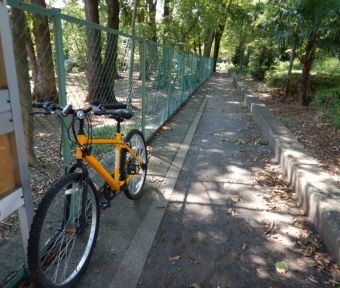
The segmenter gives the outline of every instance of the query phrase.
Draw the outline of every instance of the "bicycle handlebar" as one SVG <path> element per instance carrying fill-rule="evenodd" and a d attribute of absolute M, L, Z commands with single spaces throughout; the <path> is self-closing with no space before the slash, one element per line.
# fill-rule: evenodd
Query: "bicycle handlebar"
<path fill-rule="evenodd" d="M 91 103 L 91 104 L 99 108 L 100 109 L 105 108 L 103 109 L 113 110 L 122 109 L 126 109 L 127 107 L 127 105 L 125 104 L 103 104 L 98 101 L 94 101 L 92 102 Z"/>
<path fill-rule="evenodd" d="M 98 116 L 105 115 L 110 115 L 113 113 L 105 110 L 108 110 L 127 109 L 127 105 L 125 104 L 102 104 L 98 101 L 95 101 L 91 103 L 93 105 L 89 108 L 85 109 L 76 109 L 78 110 L 73 109 L 71 104 L 67 104 L 66 106 L 62 107 L 55 103 L 51 102 L 36 102 L 32 103 L 32 107 L 35 108 L 45 109 L 45 112 L 31 112 L 30 114 L 32 115 L 37 114 L 48 115 L 53 114 L 54 111 L 59 110 L 61 111 L 61 115 L 65 117 L 68 115 L 72 115 L 76 113 L 77 111 L 81 110 L 86 114 L 92 111 L 94 115 Z"/>

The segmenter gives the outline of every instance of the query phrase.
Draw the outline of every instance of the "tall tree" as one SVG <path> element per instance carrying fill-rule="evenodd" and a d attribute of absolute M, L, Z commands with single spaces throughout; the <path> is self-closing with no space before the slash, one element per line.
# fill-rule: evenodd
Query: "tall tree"
<path fill-rule="evenodd" d="M 87 63 L 86 71 L 88 82 L 88 95 L 87 99 L 90 101 L 95 100 L 99 100 L 104 103 L 116 103 L 117 101 L 114 92 L 114 79 L 117 75 L 116 62 L 118 50 L 117 49 L 118 35 L 113 32 L 107 32 L 107 37 L 105 55 L 104 59 L 102 59 L 102 42 L 101 44 L 102 37 L 100 29 L 91 28 L 87 28 Z M 119 30 L 119 4 L 118 0 L 107 0 L 108 15 L 107 22 L 107 27 Z M 99 1 L 97 0 L 84 0 L 85 6 L 85 15 L 87 20 L 100 25 L 99 16 L 99 7 L 98 9 Z"/>
<path fill-rule="evenodd" d="M 37 57 L 36 56 L 38 71 L 37 83 L 35 83 L 35 95 L 38 99 L 43 100 L 57 101 L 57 94 L 55 74 L 52 52 L 50 32 L 49 26 L 48 17 L 34 12 L 33 17 L 33 32 L 35 40 Z M 45 0 L 31 0 L 31 3 L 42 7 L 46 8 Z"/>
<path fill-rule="evenodd" d="M 215 35 L 215 31 L 214 27 L 209 27 L 206 31 L 204 42 L 204 49 L 203 56 L 206 57 L 210 57 L 211 53 L 212 46 L 214 39 Z"/>
<path fill-rule="evenodd" d="M 157 42 L 157 36 L 156 17 L 156 12 L 157 0 L 147 0 L 148 12 L 148 20 L 149 18 L 148 24 L 150 27 L 151 35 L 150 40 Z"/>
<path fill-rule="evenodd" d="M 35 49 L 31 33 L 27 26 L 26 41 L 26 49 L 31 72 L 32 74 L 33 83 L 38 83 L 38 77 L 39 73 L 36 56 Z M 33 85 L 33 89 L 32 98 L 36 100 L 38 99 L 38 85 Z"/>
<path fill-rule="evenodd" d="M 22 108 L 22 113 L 25 137 L 26 150 L 28 154 L 28 159 L 29 163 L 32 163 L 34 158 L 33 145 L 33 128 L 30 113 L 32 110 L 32 100 L 30 83 L 29 74 L 29 68 L 27 51 L 21 48 L 26 46 L 27 42 L 27 38 L 26 38 L 29 33 L 25 17 L 24 11 L 20 9 L 13 8 L 11 12 L 11 24 L 13 36 L 13 45 L 14 51 L 19 93 L 20 101 Z"/>
<path fill-rule="evenodd" d="M 101 31 L 97 29 L 91 28 L 87 28 L 87 54 L 86 73 L 88 81 L 88 100 L 100 99 L 101 93 L 102 88 L 99 82 L 100 76 L 102 72 L 101 39 Z M 99 10 L 98 8 L 99 0 L 84 0 L 86 20 L 94 23 L 99 24 Z"/>
<path fill-rule="evenodd" d="M 223 33 L 225 26 L 225 22 L 224 22 L 218 26 L 215 32 L 214 50 L 213 57 L 214 64 L 213 65 L 213 71 L 216 72 L 216 66 L 218 58 L 220 48 L 220 44 Z"/>
<path fill-rule="evenodd" d="M 106 102 L 116 102 L 114 98 L 114 79 L 118 77 L 117 68 L 116 61 L 117 63 L 118 47 L 118 34 L 107 32 L 107 41 L 106 45 L 105 58 L 103 68 L 103 72 L 106 76 L 106 85 L 109 87 L 106 91 Z M 107 27 L 112 29 L 119 30 L 119 13 L 120 9 L 118 0 L 106 0 L 108 13 L 107 23 Z"/>
<path fill-rule="evenodd" d="M 326 42 L 329 47 L 333 43 L 338 43 L 333 41 L 328 41 L 333 35 L 330 31 L 336 30 L 339 24 L 340 10 L 340 0 L 325 0 L 321 1 L 315 0 L 298 0 L 297 10 L 299 16 L 298 20 L 301 27 L 303 27 L 301 36 L 305 38 L 304 52 L 300 60 L 302 65 L 303 65 L 301 81 L 299 87 L 299 101 L 301 105 L 307 105 L 310 101 L 309 89 L 310 73 L 315 57 L 316 49 Z"/>

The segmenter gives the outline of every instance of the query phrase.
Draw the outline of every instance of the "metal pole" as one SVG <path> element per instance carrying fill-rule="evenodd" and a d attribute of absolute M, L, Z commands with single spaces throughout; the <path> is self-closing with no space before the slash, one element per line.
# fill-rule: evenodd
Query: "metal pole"
<path fill-rule="evenodd" d="M 140 45 L 142 45 L 142 49 L 139 49 L 142 51 L 142 55 L 140 55 L 140 59 L 142 59 L 142 104 L 142 132 L 145 137 L 146 135 L 146 107 L 147 103 L 146 98 L 146 43 L 145 39 L 144 39 L 140 41 Z"/>
<path fill-rule="evenodd" d="M 6 1 L 0 1 L 0 45 L 2 45 L 3 57 L 6 74 L 7 83 L 10 100 L 14 129 L 15 141 L 18 159 L 20 179 L 22 190 L 22 195 L 24 199 L 24 205 L 19 208 L 18 211 L 20 222 L 20 227 L 25 254 L 25 260 L 26 258 L 26 252 L 30 226 L 33 218 L 33 205 L 30 185 L 29 172 L 27 162 L 27 157 L 24 143 L 25 143 L 23 130 L 22 115 L 19 94 L 14 54 L 13 44 L 9 20 L 7 5 Z"/>
<path fill-rule="evenodd" d="M 134 61 L 135 41 L 135 22 L 137 10 L 137 0 L 134 0 L 134 4 L 132 20 L 131 25 L 131 36 L 132 34 L 131 41 L 130 61 L 129 65 L 128 84 L 128 94 L 127 103 L 128 107 L 131 107 L 132 87 L 133 73 Z"/>
<path fill-rule="evenodd" d="M 168 111 L 167 120 L 170 118 L 171 114 L 171 109 L 172 91 L 171 92 L 172 85 L 171 81 L 172 75 L 172 58 L 173 54 L 170 47 L 166 47 L 167 55 L 167 62 L 166 60 L 167 65 L 165 73 L 167 75 L 166 80 L 168 81 L 168 85 L 167 89 L 168 93 Z M 170 56 L 171 54 L 171 58 Z"/>
<path fill-rule="evenodd" d="M 59 100 L 60 106 L 65 106 L 67 103 L 66 79 L 65 64 L 63 41 L 62 26 L 61 17 L 61 10 L 56 8 L 52 8 L 51 11 L 52 11 L 54 28 L 55 47 L 56 53 L 56 64 L 58 79 Z M 70 163 L 71 154 L 70 149 L 70 144 L 68 140 L 67 131 L 63 125 L 62 130 L 63 161 L 64 163 L 65 173 L 67 173 Z"/>

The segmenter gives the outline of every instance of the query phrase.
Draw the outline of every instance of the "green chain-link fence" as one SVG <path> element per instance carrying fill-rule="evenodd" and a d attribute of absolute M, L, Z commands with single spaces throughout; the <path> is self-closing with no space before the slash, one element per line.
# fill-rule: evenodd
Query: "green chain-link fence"
<path fill-rule="evenodd" d="M 92 23 L 62 14 L 59 9 L 46 9 L 16 0 L 8 0 L 20 96 L 22 106 L 27 148 L 31 152 L 31 186 L 35 203 L 39 202 L 47 185 L 63 172 L 63 163 L 69 163 L 72 150 L 58 117 L 48 116 L 30 115 L 32 108 L 32 102 L 45 100 L 56 101 L 63 105 L 69 103 L 78 108 L 84 107 L 94 100 L 99 100 L 104 103 L 120 102 L 129 104 L 134 112 L 133 120 L 123 123 L 123 132 L 135 128 L 140 129 L 148 141 L 162 124 L 166 122 L 188 98 L 212 73 L 213 60 L 191 54 L 177 51 L 169 46 L 165 46 Z M 94 137 L 111 137 L 115 129 L 115 120 L 103 117 L 93 117 Z M 0 287 L 4 282 L 11 265 L 22 260 L 9 253 L 6 257 L 0 257 Z M 113 149 L 108 147 L 99 147 L 94 150 L 104 162 L 113 164 Z M 63 156 L 63 162 L 59 160 L 59 155 Z M 8 257 L 14 258 L 8 262 Z"/>

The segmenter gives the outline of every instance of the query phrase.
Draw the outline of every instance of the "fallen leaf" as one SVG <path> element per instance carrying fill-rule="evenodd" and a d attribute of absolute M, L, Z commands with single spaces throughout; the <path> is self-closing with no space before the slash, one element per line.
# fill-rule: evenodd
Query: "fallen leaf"
<path fill-rule="evenodd" d="M 230 207 L 227 211 L 227 213 L 231 215 L 232 216 L 237 216 L 238 214 L 239 213 L 235 210 L 231 208 Z"/>
<path fill-rule="evenodd" d="M 202 288 L 196 283 L 194 283 L 190 285 L 190 288 Z"/>
<path fill-rule="evenodd" d="M 180 256 L 176 255 L 178 256 L 175 256 L 169 257 L 169 260 L 172 261 L 176 261 L 180 259 Z"/>
<path fill-rule="evenodd" d="M 275 266 L 276 270 L 279 274 L 283 274 L 287 272 L 288 270 L 288 266 L 286 262 L 284 261 L 279 261 L 275 263 Z"/>
<path fill-rule="evenodd" d="M 242 248 L 244 251 L 247 247 L 247 244 L 245 243 L 243 243 Z"/>
<path fill-rule="evenodd" d="M 240 201 L 240 197 L 238 196 L 233 196 L 231 199 L 233 203 L 236 203 Z"/>
<path fill-rule="evenodd" d="M 308 279 L 312 282 L 318 284 L 319 283 L 313 276 L 309 276 Z"/>
<path fill-rule="evenodd" d="M 270 233 L 274 226 L 274 222 L 272 219 L 271 223 L 266 225 L 267 229 L 267 231 L 265 231 L 265 235 L 268 235 Z"/>

